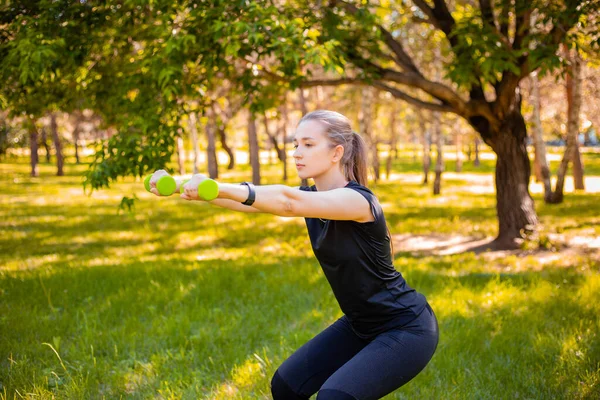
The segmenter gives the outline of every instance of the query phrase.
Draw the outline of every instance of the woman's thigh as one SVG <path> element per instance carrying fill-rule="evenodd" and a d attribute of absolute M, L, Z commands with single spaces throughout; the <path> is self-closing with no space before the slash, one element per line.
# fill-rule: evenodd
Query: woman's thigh
<path fill-rule="evenodd" d="M 334 373 L 322 386 L 319 393 L 323 392 L 323 398 L 328 398 L 325 393 L 344 393 L 360 400 L 378 399 L 401 387 L 413 378 L 425 367 L 432 357 L 437 346 L 438 340 L 437 320 L 429 307 L 423 313 L 411 326 L 382 333 Z"/>
<path fill-rule="evenodd" d="M 326 380 L 343 365 L 368 345 L 368 341 L 361 339 L 354 334 L 345 315 L 302 346 L 281 364 L 277 371 L 279 375 L 296 394 L 308 397 L 317 392 Z"/>

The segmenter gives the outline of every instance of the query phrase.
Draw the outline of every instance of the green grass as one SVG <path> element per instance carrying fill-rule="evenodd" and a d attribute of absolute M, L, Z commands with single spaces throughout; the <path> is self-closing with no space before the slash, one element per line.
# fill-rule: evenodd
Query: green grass
<path fill-rule="evenodd" d="M 123 179 L 109 189 L 84 195 L 80 186 L 85 166 L 66 165 L 66 177 L 53 176 L 56 167 L 42 163 L 39 178 L 30 178 L 26 159 L 14 159 L 0 165 L 0 372 L 0 399 L 69 399 L 171 399 L 268 399 L 271 374 L 292 352 L 342 315 L 311 249 L 303 220 L 260 214 L 247 215 L 177 198 L 157 198 L 143 191 L 141 180 Z M 439 347 L 432 361 L 418 377 L 385 399 L 594 399 L 600 397 L 600 267 L 591 253 L 544 264 L 534 255 L 489 260 L 471 253 L 448 256 L 417 256 L 407 252 L 398 254 L 395 263 L 410 285 L 426 295 L 438 316 L 441 334 Z M 371 187 L 381 199 L 392 233 L 438 233 L 489 236 L 496 232 L 495 199 L 493 194 L 473 195 L 461 180 L 444 183 L 442 197 L 432 197 L 430 189 L 417 183 L 382 182 Z M 597 194 L 568 194 L 563 205 L 547 206 L 536 196 L 537 210 L 545 230 L 570 235 L 600 235 L 600 202 Z M 134 214 L 118 213 L 120 198 L 134 193 L 139 197 Z M 248 166 L 241 166 L 234 172 L 223 170 L 222 181 L 248 180 Z M 279 183 L 280 166 L 263 166 L 265 183 Z M 584 160 L 591 170 L 598 170 L 599 158 L 594 155 Z M 394 173 L 406 173 L 397 163 Z"/>

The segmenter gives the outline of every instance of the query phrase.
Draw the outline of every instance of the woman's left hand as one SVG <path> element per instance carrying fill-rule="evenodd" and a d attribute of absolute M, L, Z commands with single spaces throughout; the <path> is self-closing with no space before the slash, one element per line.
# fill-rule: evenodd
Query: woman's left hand
<path fill-rule="evenodd" d="M 194 174 L 190 180 L 183 185 L 184 190 L 180 197 L 183 199 L 191 201 L 192 200 L 204 200 L 198 196 L 198 187 L 201 182 L 209 178 L 202 174 Z"/>

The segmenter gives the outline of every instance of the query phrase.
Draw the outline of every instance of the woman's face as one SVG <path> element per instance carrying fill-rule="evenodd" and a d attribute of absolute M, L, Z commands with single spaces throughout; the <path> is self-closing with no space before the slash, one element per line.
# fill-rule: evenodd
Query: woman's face
<path fill-rule="evenodd" d="M 333 148 L 324 133 L 325 129 L 322 123 L 314 120 L 309 120 L 303 122 L 297 127 L 293 143 L 295 148 L 293 155 L 296 164 L 298 175 L 301 179 L 315 178 L 324 173 L 334 166 L 339 167 L 339 162 L 343 153 L 343 147 L 339 145 Z"/>

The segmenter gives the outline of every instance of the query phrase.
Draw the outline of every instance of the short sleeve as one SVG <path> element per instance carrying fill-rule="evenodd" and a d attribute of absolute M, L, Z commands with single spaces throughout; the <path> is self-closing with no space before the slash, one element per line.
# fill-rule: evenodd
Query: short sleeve
<path fill-rule="evenodd" d="M 383 211 L 381 206 L 376 197 L 370 190 L 362 186 L 358 185 L 351 185 L 346 187 L 356 191 L 362 195 L 368 202 L 371 208 L 371 212 L 375 219 L 374 221 L 367 222 L 362 224 L 376 224 L 384 219 L 383 215 Z"/>
<path fill-rule="evenodd" d="M 299 186 L 299 190 L 304 191 L 315 191 L 315 186 Z"/>

